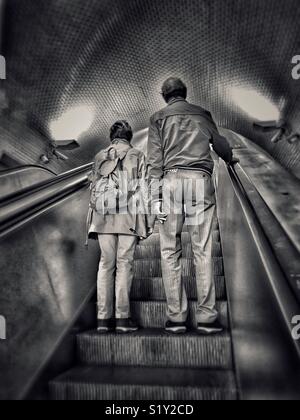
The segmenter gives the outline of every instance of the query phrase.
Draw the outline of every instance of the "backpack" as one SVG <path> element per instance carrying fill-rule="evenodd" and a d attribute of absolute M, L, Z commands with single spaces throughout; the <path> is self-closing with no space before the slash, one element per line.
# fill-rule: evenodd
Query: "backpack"
<path fill-rule="evenodd" d="M 101 161 L 99 165 L 95 168 L 94 181 L 91 188 L 91 194 L 90 207 L 100 215 L 111 214 L 116 214 L 120 212 L 125 205 L 127 209 L 128 195 L 127 173 L 123 171 L 123 162 L 127 155 L 128 151 L 118 152 L 113 146 L 105 152 L 105 157 Z"/>

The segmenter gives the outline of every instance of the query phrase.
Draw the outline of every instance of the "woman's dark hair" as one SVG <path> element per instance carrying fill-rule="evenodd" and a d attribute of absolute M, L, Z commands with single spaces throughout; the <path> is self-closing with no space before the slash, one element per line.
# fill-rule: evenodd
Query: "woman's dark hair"
<path fill-rule="evenodd" d="M 133 131 L 131 127 L 127 121 L 124 120 L 118 121 L 111 127 L 110 132 L 110 138 L 112 142 L 116 139 L 124 139 L 130 142 L 132 140 L 133 136 Z"/>
<path fill-rule="evenodd" d="M 167 103 L 168 102 L 172 99 L 180 97 L 181 98 L 186 99 L 187 97 L 187 88 L 185 84 L 183 83 L 181 79 L 172 77 L 165 81 L 162 87 L 162 95 Z"/>

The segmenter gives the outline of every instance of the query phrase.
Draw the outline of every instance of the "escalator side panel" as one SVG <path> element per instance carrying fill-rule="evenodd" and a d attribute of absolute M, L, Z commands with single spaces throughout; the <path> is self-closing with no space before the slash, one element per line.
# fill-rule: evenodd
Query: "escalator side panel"
<path fill-rule="evenodd" d="M 97 243 L 91 243 L 88 251 L 84 246 L 85 240 L 85 223 L 89 197 L 89 190 L 82 189 L 21 229 L 0 242 L 0 312 L 7 320 L 7 340 L 0 342 L 0 366 L 1 376 L 0 399 L 17 399 L 22 398 L 47 360 L 50 359 L 61 338 L 68 331 L 78 314 L 78 309 L 88 297 L 95 286 L 99 254 Z"/>
<path fill-rule="evenodd" d="M 218 195 L 219 219 L 222 242 L 224 265 L 228 296 L 232 331 L 234 358 L 241 398 L 246 400 L 259 399 L 298 399 L 300 394 L 299 373 L 299 360 L 289 337 L 277 304 L 268 283 L 268 274 L 259 253 L 243 210 L 235 192 L 226 166 L 221 163 L 220 168 Z"/>

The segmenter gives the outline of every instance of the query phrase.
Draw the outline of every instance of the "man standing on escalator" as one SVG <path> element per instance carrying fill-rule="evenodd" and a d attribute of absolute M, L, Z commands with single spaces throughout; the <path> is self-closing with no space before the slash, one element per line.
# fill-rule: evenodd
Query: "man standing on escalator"
<path fill-rule="evenodd" d="M 214 278 L 212 253 L 213 247 L 213 226 L 216 219 L 216 204 L 214 184 L 212 179 L 214 164 L 211 154 L 210 144 L 220 157 L 228 163 L 233 161 L 232 150 L 227 140 L 220 135 L 210 113 L 199 106 L 192 105 L 187 102 L 187 87 L 179 78 L 169 78 L 163 85 L 162 94 L 168 106 L 151 117 L 148 145 L 148 168 L 155 210 L 161 223 L 160 228 L 162 271 L 168 306 L 167 313 L 168 321 L 166 325 L 166 332 L 179 334 L 187 332 L 188 302 L 185 285 L 183 281 L 182 252 L 181 235 L 186 222 L 191 238 L 198 294 L 197 320 L 199 334 L 210 334 L 222 332 L 223 328 L 219 321 L 219 317 L 216 307 L 216 295 Z M 162 180 L 162 189 L 156 187 Z"/>

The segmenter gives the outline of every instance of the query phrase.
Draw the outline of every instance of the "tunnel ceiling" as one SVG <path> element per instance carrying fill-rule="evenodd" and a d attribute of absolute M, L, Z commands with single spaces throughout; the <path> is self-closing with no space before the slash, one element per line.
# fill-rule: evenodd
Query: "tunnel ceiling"
<path fill-rule="evenodd" d="M 211 110 L 219 124 L 255 139 L 279 158 L 289 148 L 291 168 L 298 164 L 300 154 L 299 145 L 271 145 L 269 140 L 258 136 L 252 129 L 252 119 L 245 113 L 232 95 L 242 89 L 258 93 L 277 107 L 292 123 L 300 128 L 300 110 L 299 105 L 300 83 L 291 78 L 291 58 L 300 52 L 300 13 L 299 0 L 85 0 L 8 0 L 6 26 L 7 83 L 11 109 L 15 114 L 25 116 L 31 125 L 50 135 L 49 128 L 54 120 L 62 121 L 70 111 L 79 108 L 82 119 L 78 116 L 74 129 L 85 130 L 85 121 L 91 116 L 91 125 L 80 138 L 81 150 L 70 153 L 75 164 L 88 161 L 99 147 L 106 142 L 108 129 L 116 119 L 125 118 L 131 122 L 135 130 L 141 130 L 147 127 L 150 115 L 164 105 L 159 93 L 163 80 L 173 74 L 183 78 L 190 87 L 189 99 Z"/>

